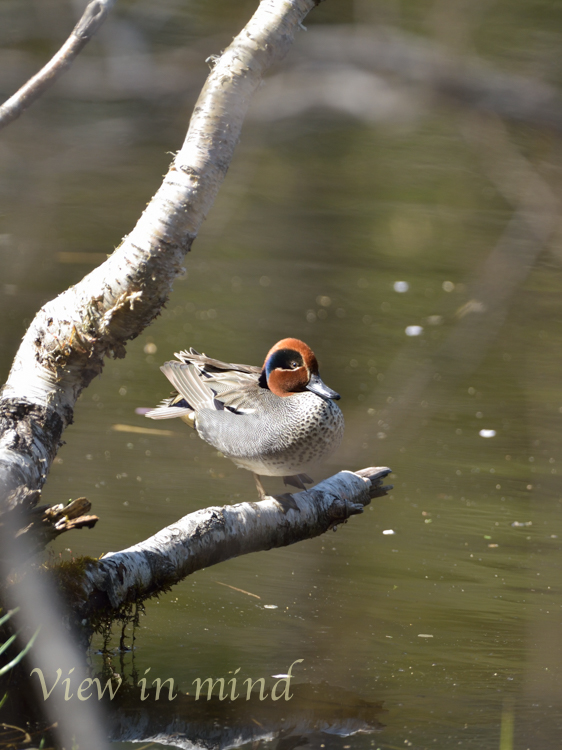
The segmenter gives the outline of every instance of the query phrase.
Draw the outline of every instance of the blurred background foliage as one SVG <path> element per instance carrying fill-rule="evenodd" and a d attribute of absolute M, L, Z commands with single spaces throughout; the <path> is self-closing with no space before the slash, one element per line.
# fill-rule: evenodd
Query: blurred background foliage
<path fill-rule="evenodd" d="M 135 407 L 155 405 L 169 390 L 158 364 L 189 345 L 223 360 L 260 364 L 272 343 L 285 336 L 301 337 L 317 352 L 325 382 L 341 393 L 347 428 L 343 448 L 314 478 L 340 470 L 387 464 L 394 469 L 394 493 L 332 536 L 234 561 L 194 576 L 148 608 L 135 652 L 136 668 L 174 679 L 187 689 L 195 677 L 224 675 L 240 666 L 251 677 L 281 673 L 297 658 L 305 659 L 299 679 L 349 689 L 388 708 L 376 746 L 498 747 L 502 710 L 515 705 L 515 747 L 559 747 L 562 672 L 560 558 L 562 496 L 557 471 L 560 464 L 562 287 L 559 206 L 561 196 L 560 5 L 553 0 L 354 0 L 326 0 L 310 16 L 288 57 L 270 75 L 256 97 L 229 173 L 162 316 L 84 392 L 43 495 L 51 503 L 86 494 L 101 519 L 95 530 L 61 539 L 57 551 L 96 555 L 135 543 L 196 508 L 254 499 L 253 481 L 176 422 L 163 425 L 171 434 L 141 432 L 155 426 L 135 414 Z M 156 190 L 174 151 L 179 148 L 209 65 L 250 17 L 256 3 L 225 0 L 121 0 L 105 25 L 64 77 L 0 137 L 0 366 L 5 377 L 22 335 L 40 305 L 80 279 L 118 245 Z M 1 0 L 0 5 L 0 91 L 6 99 L 63 43 L 84 5 L 77 0 Z M 216 580 L 259 595 L 260 601 L 216 584 Z M 353 745 L 373 745 L 367 735 Z"/>

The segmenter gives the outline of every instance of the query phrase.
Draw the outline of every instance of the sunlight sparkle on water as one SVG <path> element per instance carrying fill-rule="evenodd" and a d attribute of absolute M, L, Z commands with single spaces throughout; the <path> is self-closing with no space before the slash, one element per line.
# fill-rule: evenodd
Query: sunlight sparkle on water
<path fill-rule="evenodd" d="M 484 438 L 491 438 L 495 436 L 496 435 L 496 431 L 492 429 L 482 429 L 479 431 L 479 435 Z"/>
<path fill-rule="evenodd" d="M 416 325 L 411 325 L 406 327 L 405 332 L 407 336 L 413 337 L 421 335 L 423 332 L 423 327 Z"/>

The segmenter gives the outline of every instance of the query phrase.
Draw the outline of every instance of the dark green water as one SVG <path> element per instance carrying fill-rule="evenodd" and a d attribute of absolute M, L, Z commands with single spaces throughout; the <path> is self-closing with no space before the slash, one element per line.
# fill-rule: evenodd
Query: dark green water
<path fill-rule="evenodd" d="M 240 675 L 255 678 L 284 673 L 294 660 L 299 683 L 325 683 L 383 706 L 378 733 L 310 740 L 314 747 L 558 749 L 562 727 L 561 460 L 562 274 L 559 233 L 538 247 L 499 313 L 462 307 L 480 297 L 482 273 L 496 300 L 507 290 L 508 272 L 482 270 L 520 204 L 509 200 L 509 185 L 522 198 L 520 157 L 557 199 L 562 164 L 559 142 L 551 132 L 508 124 L 503 135 L 507 151 L 476 145 L 465 133 L 475 126 L 470 112 L 422 100 L 409 90 L 400 93 L 410 105 L 373 124 L 322 109 L 270 124 L 250 118 L 229 174 L 162 316 L 83 394 L 43 495 L 50 504 L 86 495 L 101 519 L 94 530 L 65 535 L 56 546 L 56 552 L 95 555 L 129 546 L 197 508 L 256 499 L 252 477 L 221 457 L 180 422 L 154 423 L 134 414 L 137 406 L 153 406 L 170 391 L 158 365 L 189 345 L 223 360 L 260 364 L 271 345 L 284 336 L 302 337 L 317 353 L 324 382 L 341 393 L 347 428 L 343 447 L 314 478 L 373 465 L 392 466 L 394 491 L 334 533 L 284 549 L 244 557 L 198 573 L 146 608 L 134 655 L 136 671 L 173 679 L 185 693 L 197 677 Z M 208 56 L 223 49 L 251 12 L 252 3 L 130 4 L 124 6 L 63 84 L 3 133 L 0 140 L 0 260 L 3 268 L 1 367 L 5 376 L 19 340 L 38 306 L 75 282 L 116 246 L 157 188 L 172 151 L 179 147 Z M 477 8 L 419 2 L 338 4 L 329 0 L 310 17 L 311 33 L 317 24 L 383 21 L 425 36 L 479 54 L 496 68 L 558 83 L 561 21 L 556 2 L 478 4 Z M 9 70 L 22 70 L 56 47 L 60 28 L 43 24 L 40 3 L 0 4 L 4 68 L 2 87 L 8 95 Z M 67 27 L 71 6 L 55 1 L 48 6 Z M 484 143 L 496 144 L 497 123 L 484 120 Z M 497 165 L 508 174 L 499 188 L 492 175 Z M 138 434 L 138 427 L 170 430 L 172 434 Z M 129 54 L 114 46 L 128 38 Z M 513 745 L 506 728 L 513 717 Z M 281 491 L 275 478 L 265 488 Z"/>

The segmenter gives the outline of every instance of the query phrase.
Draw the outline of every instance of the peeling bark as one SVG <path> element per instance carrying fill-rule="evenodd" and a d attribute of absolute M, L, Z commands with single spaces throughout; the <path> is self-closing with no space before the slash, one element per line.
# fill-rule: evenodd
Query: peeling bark
<path fill-rule="evenodd" d="M 25 398 L 3 398 L 0 402 L 0 509 L 12 510 L 18 507 L 24 512 L 30 510 L 38 501 L 39 493 L 35 491 L 43 485 L 49 468 L 57 452 L 65 422 L 56 410 L 47 406 L 34 403 Z M 66 422 L 71 423 L 71 413 Z"/>

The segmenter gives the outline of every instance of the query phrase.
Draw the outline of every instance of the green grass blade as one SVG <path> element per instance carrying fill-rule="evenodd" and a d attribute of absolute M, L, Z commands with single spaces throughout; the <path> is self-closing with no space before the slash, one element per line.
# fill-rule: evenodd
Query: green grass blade
<path fill-rule="evenodd" d="M 11 616 L 15 613 L 19 611 L 19 607 L 16 608 L 12 610 L 10 610 L 1 618 L 0 619 L 0 626 L 1 626 L 10 619 Z"/>
<path fill-rule="evenodd" d="M 0 655 L 5 651 L 6 651 L 16 638 L 18 634 L 17 632 L 16 634 L 12 635 L 5 643 L 0 646 Z"/>
<path fill-rule="evenodd" d="M 10 662 L 6 665 L 0 669 L 0 676 L 7 672 L 21 661 L 31 648 L 39 632 L 39 628 L 38 628 L 28 643 L 22 651 Z"/>

